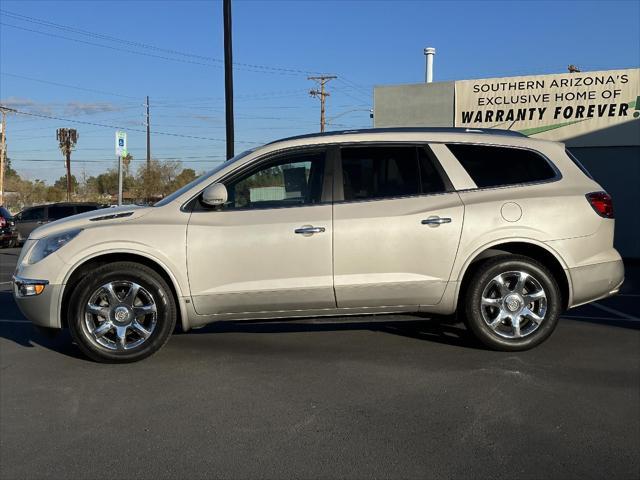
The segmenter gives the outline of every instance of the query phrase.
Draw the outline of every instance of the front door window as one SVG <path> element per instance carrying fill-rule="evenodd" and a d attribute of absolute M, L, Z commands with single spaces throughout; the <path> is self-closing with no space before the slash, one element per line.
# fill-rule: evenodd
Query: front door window
<path fill-rule="evenodd" d="M 261 166 L 257 169 L 227 184 L 228 202 L 224 209 L 257 209 L 290 207 L 310 205 L 320 203 L 322 194 L 322 186 L 325 160 L 323 152 L 294 153 Z"/>

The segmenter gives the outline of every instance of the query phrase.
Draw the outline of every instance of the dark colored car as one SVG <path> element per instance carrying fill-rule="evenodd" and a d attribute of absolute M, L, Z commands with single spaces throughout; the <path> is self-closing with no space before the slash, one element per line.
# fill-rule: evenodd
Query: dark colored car
<path fill-rule="evenodd" d="M 15 247 L 18 243 L 18 235 L 16 229 L 14 218 L 6 208 L 0 206 L 0 247 Z"/>
<path fill-rule="evenodd" d="M 19 243 L 23 243 L 28 237 L 31 232 L 41 225 L 74 215 L 107 207 L 105 205 L 97 203 L 64 202 L 52 204 L 35 206 L 24 209 L 14 217 Z"/>

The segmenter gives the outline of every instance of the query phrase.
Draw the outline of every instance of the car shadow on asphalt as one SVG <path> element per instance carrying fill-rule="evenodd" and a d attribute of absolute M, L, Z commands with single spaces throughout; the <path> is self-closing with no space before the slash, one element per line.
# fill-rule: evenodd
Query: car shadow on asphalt
<path fill-rule="evenodd" d="M 230 321 L 213 323 L 202 328 L 183 333 L 177 328 L 176 333 L 183 335 L 196 335 L 222 333 L 273 334 L 282 333 L 355 331 L 361 330 L 381 332 L 421 340 L 475 349 L 483 348 L 466 330 L 461 324 L 453 324 L 450 318 L 437 319 L 420 317 L 416 315 L 408 316 L 409 320 L 393 319 L 388 316 L 381 315 L 365 320 L 335 321 L 313 318 L 292 320 Z M 51 337 L 37 329 L 22 316 L 9 292 L 0 292 L 0 304 L 4 307 L 0 314 L 0 338 L 4 338 L 24 347 L 31 348 L 37 345 L 75 358 L 84 358 L 72 341 L 67 330 L 61 331 L 57 336 Z"/>
<path fill-rule="evenodd" d="M 228 321 L 213 323 L 199 329 L 190 330 L 187 334 L 244 333 L 268 334 L 273 333 L 335 332 L 340 331 L 371 331 L 391 334 L 421 340 L 468 348 L 479 349 L 484 348 L 466 329 L 463 325 L 448 317 L 422 317 L 418 315 L 406 315 L 407 319 L 397 319 L 397 314 L 393 320 L 390 315 L 381 315 L 373 317 L 358 317 L 348 321 L 313 318 L 298 319 L 286 321 L 279 319 L 275 320 L 239 321 Z"/>
<path fill-rule="evenodd" d="M 181 335 L 195 335 L 225 333 L 267 334 L 288 333 L 355 331 L 371 331 L 391 334 L 414 339 L 472 349 L 485 349 L 468 331 L 465 326 L 451 317 L 428 317 L 417 314 L 411 315 L 378 315 L 370 317 L 352 317 L 347 321 L 328 318 L 304 318 L 286 321 L 280 319 L 268 320 L 223 321 L 210 324 L 202 328 L 183 332 L 177 327 L 175 333 Z M 34 327 L 20 312 L 9 291 L 0 291 L 0 304 L 3 308 L 0 312 L 0 337 L 10 340 L 19 345 L 30 348 L 37 345 L 74 358 L 86 359 L 74 344 L 68 331 L 64 330 L 54 337 L 47 335 Z M 619 319 L 612 319 L 608 321 L 588 320 L 576 318 L 576 321 L 626 328 L 638 329 L 638 322 Z"/>
<path fill-rule="evenodd" d="M 11 292 L 4 291 L 0 291 L 0 304 L 3 308 L 0 312 L 0 338 L 4 338 L 24 347 L 31 348 L 37 345 L 63 354 L 75 358 L 84 358 L 80 352 L 73 344 L 68 331 L 64 330 L 53 336 L 48 335 L 36 329 L 33 324 L 24 318 L 13 300 Z"/>

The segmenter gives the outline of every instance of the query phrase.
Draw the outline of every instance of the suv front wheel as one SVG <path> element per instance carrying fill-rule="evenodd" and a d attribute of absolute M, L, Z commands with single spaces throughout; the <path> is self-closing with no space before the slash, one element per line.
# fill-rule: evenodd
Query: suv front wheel
<path fill-rule="evenodd" d="M 486 261 L 480 266 L 471 279 L 464 299 L 465 321 L 468 327 L 483 344 L 495 350 L 518 351 L 532 348 L 546 340 L 556 327 L 561 310 L 561 297 L 556 280 L 547 268 L 529 257 L 515 255 L 495 257 Z"/>
<path fill-rule="evenodd" d="M 73 295 L 70 306 L 69 328 L 73 338 L 83 352 L 89 357 L 99 362 L 118 363 L 138 361 L 154 353 L 166 343 L 175 326 L 176 320 L 176 303 L 171 291 L 165 280 L 156 272 L 150 268 L 140 264 L 131 262 L 117 262 L 99 267 L 82 279 Z"/>

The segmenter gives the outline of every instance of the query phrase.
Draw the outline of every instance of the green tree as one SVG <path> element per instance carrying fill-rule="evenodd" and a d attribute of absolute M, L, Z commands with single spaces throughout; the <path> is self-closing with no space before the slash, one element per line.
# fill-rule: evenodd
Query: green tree
<path fill-rule="evenodd" d="M 178 174 L 170 187 L 170 190 L 174 191 L 189 183 L 194 180 L 197 176 L 195 170 L 189 168 L 184 169 Z"/>
<path fill-rule="evenodd" d="M 66 174 L 55 181 L 53 187 L 58 189 L 66 193 L 67 185 Z M 79 184 L 75 176 L 71 174 L 71 189 L 72 193 L 77 192 Z"/>

